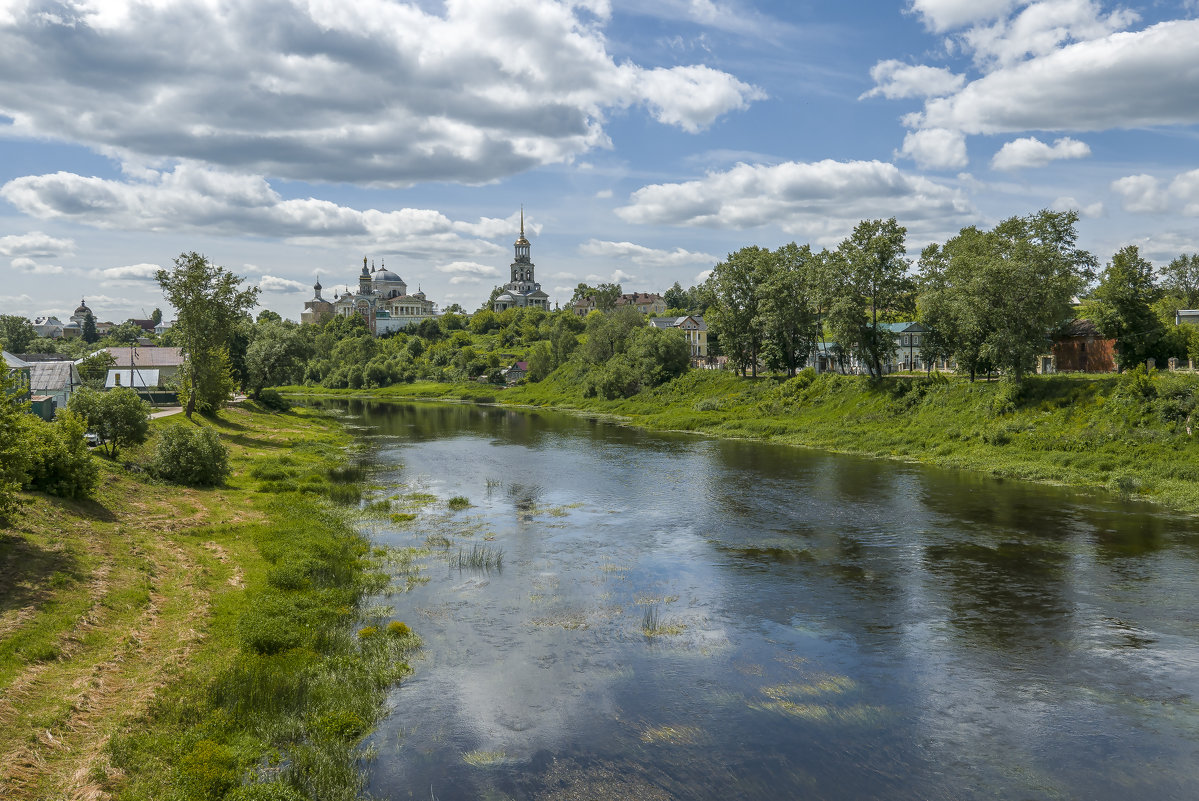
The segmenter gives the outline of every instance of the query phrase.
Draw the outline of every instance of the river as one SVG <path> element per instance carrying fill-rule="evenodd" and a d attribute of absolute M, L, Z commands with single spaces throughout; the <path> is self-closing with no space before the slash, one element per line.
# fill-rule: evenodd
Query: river
<path fill-rule="evenodd" d="M 1199 788 L 1199 523 L 1157 508 L 1099 494 L 766 444 L 646 432 L 593 419 L 477 406 L 330 401 L 369 444 L 377 496 L 416 519 L 382 517 L 366 526 L 378 546 L 415 550 L 420 579 L 377 599 L 425 639 L 412 676 L 391 692 L 387 717 L 369 741 L 369 791 L 382 798 L 457 799 L 1194 799 Z M 446 505 L 456 495 L 472 504 L 455 512 Z"/>

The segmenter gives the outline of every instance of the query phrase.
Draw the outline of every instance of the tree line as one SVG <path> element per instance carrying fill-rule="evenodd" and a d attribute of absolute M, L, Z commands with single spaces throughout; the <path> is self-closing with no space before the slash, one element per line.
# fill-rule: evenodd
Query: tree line
<path fill-rule="evenodd" d="M 920 352 L 925 364 L 950 360 L 972 378 L 998 371 L 1018 381 L 1035 368 L 1036 358 L 1050 350 L 1054 336 L 1079 315 L 1093 322 L 1101 336 L 1115 341 L 1116 361 L 1122 367 L 1153 359 L 1196 357 L 1196 331 L 1173 325 L 1174 310 L 1199 305 L 1199 256 L 1180 256 L 1158 274 L 1133 245 L 1120 250 L 1101 272 L 1096 257 L 1077 245 L 1077 212 L 1043 210 L 1026 216 L 1007 218 L 989 230 L 968 226 L 946 242 L 927 245 L 914 265 L 906 257 L 906 229 L 894 220 L 864 220 L 834 249 L 813 250 L 809 245 L 787 244 L 773 251 L 754 246 L 740 249 L 715 266 L 707 282 L 677 299 L 706 298 L 708 323 L 722 351 L 740 373 L 756 375 L 758 366 L 792 375 L 813 356 L 821 342 L 844 369 L 853 358 L 870 376 L 878 378 L 895 355 L 896 340 L 886 323 L 918 320 L 929 330 L 922 334 Z"/>

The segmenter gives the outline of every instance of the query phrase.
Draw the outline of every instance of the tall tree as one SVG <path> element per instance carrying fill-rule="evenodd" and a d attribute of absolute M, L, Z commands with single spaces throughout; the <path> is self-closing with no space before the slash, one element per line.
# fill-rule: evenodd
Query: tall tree
<path fill-rule="evenodd" d="M 229 346 L 236 333 L 235 329 L 255 305 L 259 292 L 257 287 L 242 288 L 242 279 L 224 268 L 214 265 L 199 253 L 189 252 L 176 257 L 173 270 L 159 270 L 156 277 L 168 301 L 177 311 L 177 335 L 187 359 L 181 372 L 182 389 L 186 397 L 185 412 L 189 418 L 198 407 L 203 411 L 216 410 L 228 399 L 232 383 L 229 360 Z"/>
<path fill-rule="evenodd" d="M 1163 325 L 1151 307 L 1160 294 L 1160 288 L 1155 285 L 1153 264 L 1141 257 L 1136 246 L 1127 246 L 1116 253 L 1101 275 L 1101 279 L 1084 310 L 1105 338 L 1114 339 L 1117 363 L 1121 369 L 1138 364 L 1157 354 L 1159 344 L 1165 332 Z"/>
<path fill-rule="evenodd" d="M 834 337 L 843 348 L 853 348 L 874 378 L 882 376 L 883 363 L 892 359 L 896 346 L 894 337 L 884 325 L 892 316 L 913 313 L 914 282 L 907 274 L 909 263 L 904 257 L 906 229 L 891 218 L 887 220 L 866 220 L 859 223 L 849 237 L 841 243 L 837 252 L 841 275 L 836 299 L 830 308 L 829 325 Z"/>
<path fill-rule="evenodd" d="M 1031 215 L 1004 220 L 992 231 L 993 249 L 984 274 L 991 299 L 990 331 L 983 354 L 999 368 L 1008 371 L 1018 383 L 1034 365 L 1036 357 L 1046 351 L 1048 333 L 1072 317 L 1074 298 L 1093 276 L 1097 262 L 1092 254 L 1076 246 L 1078 212 L 1043 210 Z"/>
<path fill-rule="evenodd" d="M 1190 309 L 1199 308 L 1199 254 L 1182 254 L 1171 261 L 1162 271 L 1163 275 L 1162 287 L 1166 293 L 1175 297 L 1179 304 L 1178 308 L 1185 308 Z"/>
<path fill-rule="evenodd" d="M 762 320 L 765 362 L 773 370 L 784 370 L 793 377 L 814 349 L 816 330 L 814 324 L 819 303 L 816 297 L 819 287 L 815 279 L 819 265 L 809 246 L 790 243 L 781 247 L 775 252 L 773 269 L 765 278 L 762 288 L 761 316 Z"/>
<path fill-rule="evenodd" d="M 156 307 L 153 311 L 150 318 L 151 322 L 156 326 L 161 323 L 162 317 L 162 312 L 160 308 Z"/>
<path fill-rule="evenodd" d="M 743 375 L 748 371 L 755 377 L 763 344 L 763 321 L 761 316 L 764 284 L 774 268 L 775 253 L 756 246 L 748 246 L 728 255 L 726 259 L 714 267 L 709 282 L 714 293 L 715 305 L 709 310 L 710 326 L 719 338 L 724 354 L 730 358 Z"/>
<path fill-rule="evenodd" d="M 12 353 L 26 352 L 29 345 L 38 335 L 32 324 L 27 318 L 17 315 L 0 315 L 0 346 Z"/>
<path fill-rule="evenodd" d="M 89 344 L 93 344 L 99 340 L 99 335 L 97 330 L 94 316 L 90 310 L 85 313 L 81 328 L 81 337 L 83 341 Z"/>
<path fill-rule="evenodd" d="M 956 361 L 958 371 L 968 371 L 971 382 L 981 373 L 989 373 L 993 366 L 984 354 L 984 346 L 993 325 L 987 320 L 997 302 L 990 295 L 1005 289 L 988 282 L 987 277 L 991 271 L 987 266 L 994 253 L 989 235 L 972 226 L 963 229 L 943 246 L 931 244 L 922 251 L 919 266 L 918 318 L 929 330 L 922 337 L 921 357 L 928 363 L 944 359 Z"/>

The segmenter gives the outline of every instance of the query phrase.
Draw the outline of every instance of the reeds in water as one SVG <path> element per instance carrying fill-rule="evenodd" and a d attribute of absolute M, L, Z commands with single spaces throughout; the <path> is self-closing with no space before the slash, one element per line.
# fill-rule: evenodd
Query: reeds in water
<path fill-rule="evenodd" d="M 456 562 L 458 569 L 502 570 L 503 558 L 503 550 L 484 545 L 476 544 L 468 551 L 460 548 L 457 555 Z M 451 560 L 451 565 L 455 564 Z"/>

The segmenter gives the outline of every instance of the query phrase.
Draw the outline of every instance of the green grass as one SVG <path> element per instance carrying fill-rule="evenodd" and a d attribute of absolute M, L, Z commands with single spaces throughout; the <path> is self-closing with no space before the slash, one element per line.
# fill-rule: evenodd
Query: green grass
<path fill-rule="evenodd" d="M 107 795 L 131 799 L 354 798 L 361 789 L 358 744 L 379 718 L 386 689 L 408 671 L 406 658 L 420 643 L 407 627 L 389 626 L 385 613 L 362 606 L 365 597 L 388 586 L 391 554 L 376 555 L 351 524 L 357 512 L 335 504 L 360 498 L 362 467 L 346 459 L 353 441 L 337 422 L 307 409 L 272 415 L 248 403 L 211 418 L 168 417 L 154 422 L 153 431 L 176 425 L 212 425 L 230 448 L 231 477 L 225 486 L 203 490 L 171 486 L 103 459 L 97 498 L 75 502 L 29 493 L 20 523 L 0 537 L 0 729 L 0 796 L 13 799 Z M 122 454 L 135 465 L 153 453 L 154 440 Z M 360 639 L 355 632 L 366 625 L 387 635 Z"/>

